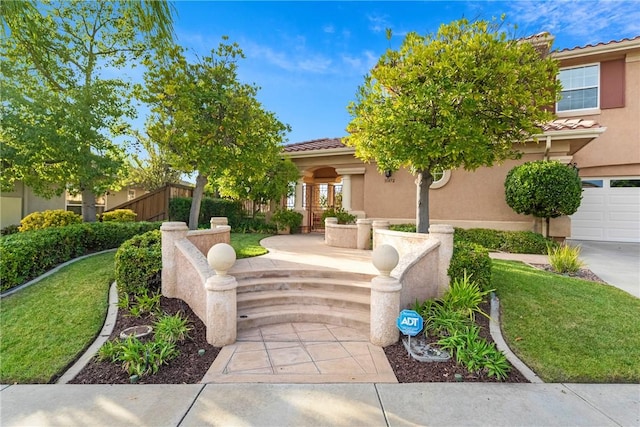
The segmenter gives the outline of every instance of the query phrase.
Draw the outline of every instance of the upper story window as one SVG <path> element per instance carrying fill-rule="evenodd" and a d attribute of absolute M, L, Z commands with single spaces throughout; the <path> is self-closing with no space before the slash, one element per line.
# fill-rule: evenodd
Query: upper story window
<path fill-rule="evenodd" d="M 584 66 L 568 68 L 560 70 L 559 75 L 559 79 L 562 85 L 561 98 L 557 105 L 556 111 L 558 112 L 599 108 L 599 94 L 600 68 L 599 64 L 593 64 Z"/>

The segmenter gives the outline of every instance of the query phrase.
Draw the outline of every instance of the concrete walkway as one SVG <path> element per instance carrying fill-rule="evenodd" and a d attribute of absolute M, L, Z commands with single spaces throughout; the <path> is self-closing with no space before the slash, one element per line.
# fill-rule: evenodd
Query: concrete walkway
<path fill-rule="evenodd" d="M 0 425 L 5 426 L 345 426 L 472 425 L 509 426 L 640 426 L 640 384 L 539 384 L 439 383 L 395 384 L 378 382 L 353 384 L 345 377 L 344 382 L 301 384 L 282 383 L 287 377 L 278 378 L 277 383 L 268 383 L 275 375 L 247 372 L 257 368 L 246 365 L 238 368 L 238 373 L 253 377 L 254 383 L 221 383 L 220 370 L 211 370 L 203 380 L 216 383 L 181 385 L 3 385 L 0 394 Z M 320 235 L 274 236 L 263 241 L 270 254 L 249 260 L 239 260 L 234 269 L 238 271 L 257 268 L 294 268 L 301 265 L 376 274 L 370 262 L 370 252 L 326 247 Z M 337 352 L 336 342 L 351 355 L 347 357 L 356 361 L 364 352 L 362 347 L 345 348 L 344 342 L 365 343 L 354 336 L 339 335 L 350 331 L 335 331 L 328 325 L 317 324 L 314 330 L 306 330 L 304 325 L 286 324 L 243 333 L 237 344 L 266 347 L 245 347 L 248 353 L 255 352 L 248 360 L 250 364 L 261 358 L 283 358 L 281 364 L 271 362 L 267 369 L 298 369 L 291 366 L 309 363 L 295 358 L 306 356 L 298 350 L 304 347 L 307 356 L 314 352 L 305 347 L 307 332 L 315 340 L 322 333 Z M 283 336 L 296 333 L 296 350 L 282 352 L 268 344 L 274 342 L 287 343 Z M 315 367 L 322 366 L 323 349 L 318 348 L 317 358 L 310 360 Z M 546 257 L 521 259 L 531 263 L 544 263 Z M 232 358 L 227 357 L 224 369 L 233 370 Z M 287 326 L 291 331 L 278 330 Z M 328 339 L 327 332 L 336 340 Z M 594 269 L 605 281 L 602 273 Z"/>
<path fill-rule="evenodd" d="M 640 390 L 638 385 L 450 383 L 417 383 L 413 384 L 257 384 L 127 385 L 100 386 L 84 385 L 17 385 L 5 387 L 0 393 L 2 407 L 0 423 L 3 427 L 24 426 L 271 426 L 412 426 L 417 425 L 452 426 L 636 426 L 640 425 Z"/>

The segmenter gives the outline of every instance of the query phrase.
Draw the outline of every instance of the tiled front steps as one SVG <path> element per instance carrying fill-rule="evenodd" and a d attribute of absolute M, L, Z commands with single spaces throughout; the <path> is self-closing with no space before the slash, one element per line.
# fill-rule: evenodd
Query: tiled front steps
<path fill-rule="evenodd" d="M 351 327 L 368 333 L 370 318 L 370 281 L 373 275 L 327 270 L 271 270 L 256 272 L 248 272 L 235 275 L 238 282 L 237 295 L 238 331 L 273 324 L 315 322 Z"/>
<path fill-rule="evenodd" d="M 368 334 L 359 330 L 343 326 L 317 323 L 283 323 L 263 326 L 240 331 L 237 342 L 222 349 L 215 361 L 201 382 L 206 383 L 384 383 L 396 383 L 397 380 L 382 348 L 369 343 Z"/>

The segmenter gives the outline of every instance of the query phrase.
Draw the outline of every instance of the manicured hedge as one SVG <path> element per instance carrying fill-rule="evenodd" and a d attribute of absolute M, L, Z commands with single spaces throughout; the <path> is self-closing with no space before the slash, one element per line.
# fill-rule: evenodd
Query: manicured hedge
<path fill-rule="evenodd" d="M 198 220 L 199 226 L 209 227 L 211 217 L 227 217 L 229 225 L 234 229 L 238 227 L 242 221 L 244 216 L 241 203 L 239 202 L 226 199 L 221 199 L 203 198 L 202 201 Z M 171 221 L 179 221 L 188 223 L 191 206 L 191 198 L 172 198 L 169 204 L 169 217 Z"/>
<path fill-rule="evenodd" d="M 73 212 L 60 209 L 56 210 L 48 210 L 40 212 L 33 212 L 22 219 L 20 224 L 19 231 L 23 232 L 36 230 L 55 227 L 62 227 L 74 224 L 82 223 L 82 217 Z"/>
<path fill-rule="evenodd" d="M 134 237 L 123 243 L 116 252 L 115 261 L 115 273 L 119 294 L 140 295 L 144 294 L 146 291 L 153 292 L 159 291 L 160 285 L 159 275 L 162 268 L 162 257 L 161 234 L 160 230 L 154 230 Z"/>
<path fill-rule="evenodd" d="M 514 253 L 541 254 L 547 254 L 547 246 L 556 247 L 557 243 L 544 237 L 540 234 L 527 231 L 504 231 L 479 228 L 467 229 L 455 228 L 454 241 L 462 241 L 474 243 L 482 246 L 492 251 L 498 251 Z"/>
<path fill-rule="evenodd" d="M 491 285 L 492 270 L 492 264 L 488 251 L 485 247 L 474 243 L 462 241 L 456 241 L 454 245 L 453 253 L 450 265 L 448 271 L 448 275 L 452 281 L 457 278 L 462 280 L 465 274 L 478 284 L 482 290 L 489 290 Z"/>
<path fill-rule="evenodd" d="M 160 222 L 143 222 L 127 223 L 113 222 L 101 223 L 89 223 L 75 224 L 64 227 L 60 227 L 37 230 L 8 235 L 0 238 L 0 291 L 4 291 L 19 285 L 40 275 L 61 263 L 85 254 L 119 247 L 124 242 L 134 236 L 160 227 Z"/>

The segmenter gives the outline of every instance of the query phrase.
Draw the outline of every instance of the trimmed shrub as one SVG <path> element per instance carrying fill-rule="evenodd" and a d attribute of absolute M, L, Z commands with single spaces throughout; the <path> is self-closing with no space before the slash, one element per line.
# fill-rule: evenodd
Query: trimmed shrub
<path fill-rule="evenodd" d="M 211 217 L 227 217 L 229 225 L 234 229 L 239 226 L 244 217 L 241 202 L 225 199 L 221 199 L 203 198 L 201 205 L 198 222 L 199 226 L 209 227 Z M 169 204 L 169 217 L 171 221 L 179 221 L 188 223 L 191 206 L 191 198 L 172 198 Z"/>
<path fill-rule="evenodd" d="M 33 212 L 21 220 L 21 224 L 19 228 L 20 232 L 56 227 L 62 227 L 73 224 L 77 224 L 82 222 L 82 217 L 73 212 L 60 209 L 56 210 L 48 210 L 40 212 Z"/>
<path fill-rule="evenodd" d="M 526 231 L 513 231 L 504 233 L 504 242 L 500 249 L 501 251 L 515 253 L 538 254 L 546 254 L 549 247 L 554 248 L 558 246 L 557 243 L 537 233 Z"/>
<path fill-rule="evenodd" d="M 278 209 L 272 216 L 272 220 L 275 224 L 278 230 L 285 230 L 289 228 L 291 233 L 295 233 L 301 226 L 303 219 L 303 215 L 300 213 L 292 210 L 286 209 Z"/>
<path fill-rule="evenodd" d="M 549 161 L 540 160 L 525 163 L 510 170 L 505 178 L 505 196 L 507 204 L 517 213 L 531 215 L 541 218 L 554 218 L 564 215 L 570 215 L 576 212 L 580 205 L 582 197 L 582 185 L 577 169 L 556 161 Z"/>
<path fill-rule="evenodd" d="M 239 223 L 234 230 L 234 232 L 243 233 L 253 233 L 272 234 L 276 234 L 276 228 L 275 224 L 268 224 L 264 218 L 243 218 Z"/>
<path fill-rule="evenodd" d="M 325 219 L 330 217 L 334 217 L 338 219 L 338 224 L 355 224 L 357 217 L 354 215 L 350 214 L 342 208 L 335 208 L 331 207 L 323 212 L 321 219 L 323 224 L 324 224 Z"/>
<path fill-rule="evenodd" d="M 133 211 L 129 209 L 117 209 L 117 210 L 106 212 L 102 214 L 101 219 L 104 222 L 114 221 L 115 222 L 133 222 L 136 220 L 137 214 Z"/>
<path fill-rule="evenodd" d="M 557 247 L 557 243 L 550 239 L 544 237 L 540 234 L 527 231 L 504 231 L 498 230 L 477 228 L 473 229 L 467 229 L 455 228 L 454 242 L 468 242 L 480 245 L 491 251 L 500 251 L 514 253 L 541 254 L 546 254 L 548 246 L 552 248 Z"/>
<path fill-rule="evenodd" d="M 140 222 L 130 223 L 106 222 L 108 223 L 84 223 L 61 227 L 42 229 L 4 236 L 0 240 L 0 291 L 8 290 L 40 275 L 59 264 L 79 256 L 89 253 L 116 248 L 124 242 L 134 236 L 155 229 L 159 229 L 161 223 Z"/>
<path fill-rule="evenodd" d="M 492 270 L 492 263 L 487 249 L 480 245 L 468 242 L 460 241 L 454 243 L 453 253 L 448 272 L 449 277 L 452 281 L 465 279 L 465 273 L 471 280 L 476 282 L 482 290 L 490 290 Z"/>
<path fill-rule="evenodd" d="M 456 228 L 454 236 L 458 240 L 460 240 L 478 244 L 490 250 L 495 251 L 500 250 L 504 242 L 504 232 L 497 230 L 480 228 L 466 229 Z"/>
<path fill-rule="evenodd" d="M 411 232 L 415 233 L 416 231 L 416 225 L 414 224 L 397 224 L 395 225 L 390 225 L 389 230 L 403 232 Z"/>
<path fill-rule="evenodd" d="M 142 295 L 148 293 L 154 293 L 160 290 L 160 283 L 159 276 L 162 266 L 161 232 L 157 229 L 134 237 L 128 240 L 121 245 L 116 253 L 115 260 L 115 273 L 118 290 L 121 295 Z"/>
<path fill-rule="evenodd" d="M 13 224 L 5 227 L 0 230 L 0 235 L 4 236 L 7 235 L 14 234 L 19 232 L 19 225 L 17 225 Z"/>

